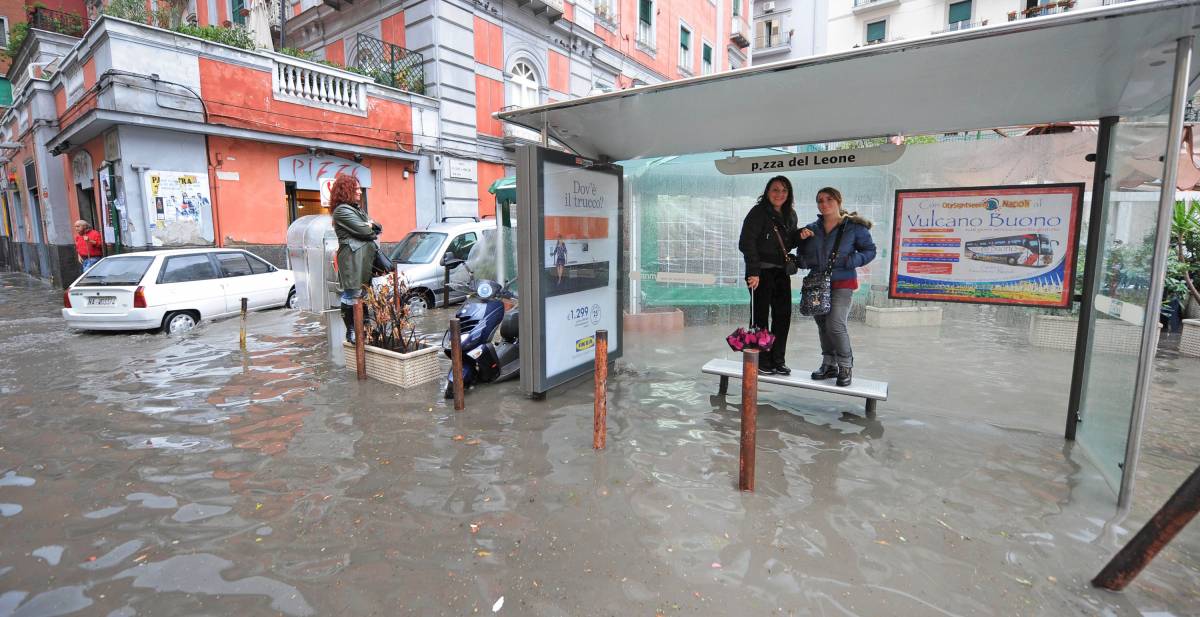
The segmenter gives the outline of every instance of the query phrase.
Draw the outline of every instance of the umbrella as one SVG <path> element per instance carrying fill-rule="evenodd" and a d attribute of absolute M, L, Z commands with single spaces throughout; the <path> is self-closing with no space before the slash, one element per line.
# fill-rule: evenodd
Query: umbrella
<path fill-rule="evenodd" d="M 247 7 L 249 11 L 247 26 L 250 31 L 256 47 L 258 48 L 273 49 L 273 44 L 270 28 L 271 14 L 271 0 L 247 0 Z"/>

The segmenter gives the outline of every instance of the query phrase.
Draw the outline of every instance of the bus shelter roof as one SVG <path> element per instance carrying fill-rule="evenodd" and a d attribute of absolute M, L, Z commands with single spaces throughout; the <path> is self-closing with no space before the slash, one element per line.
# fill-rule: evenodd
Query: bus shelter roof
<path fill-rule="evenodd" d="M 1200 32 L 1200 0 L 1151 0 L 1081 10 L 817 56 L 500 113 L 499 119 L 540 131 L 584 157 L 618 160 L 891 135 L 931 134 L 984 128 L 1097 119 L 1105 116 L 1144 117 L 1165 114 L 1170 100 L 1176 40 Z M 1188 93 L 1195 91 L 1200 62 L 1192 61 Z"/>

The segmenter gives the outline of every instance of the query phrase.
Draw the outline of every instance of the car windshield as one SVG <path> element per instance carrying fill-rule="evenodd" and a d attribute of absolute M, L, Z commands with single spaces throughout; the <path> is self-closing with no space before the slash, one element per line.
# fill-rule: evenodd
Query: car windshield
<path fill-rule="evenodd" d="M 77 282 L 75 286 L 94 285 L 135 285 L 139 283 L 153 261 L 154 257 L 110 257 L 101 260 L 94 266 Z"/>
<path fill-rule="evenodd" d="M 402 264 L 430 263 L 438 256 L 438 252 L 447 234 L 421 231 L 415 231 L 409 233 L 396 248 L 391 255 L 392 262 Z"/>

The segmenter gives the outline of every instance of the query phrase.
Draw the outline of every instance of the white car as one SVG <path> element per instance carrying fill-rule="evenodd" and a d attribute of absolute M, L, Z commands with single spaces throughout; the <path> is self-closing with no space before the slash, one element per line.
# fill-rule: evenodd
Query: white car
<path fill-rule="evenodd" d="M 147 251 L 106 257 L 89 269 L 64 292 L 62 315 L 69 327 L 90 330 L 163 330 L 168 333 L 184 332 L 203 320 L 239 314 L 241 299 L 246 297 L 249 310 L 295 305 L 294 275 L 290 270 L 279 269 L 258 257 L 243 250 L 212 248 Z"/>

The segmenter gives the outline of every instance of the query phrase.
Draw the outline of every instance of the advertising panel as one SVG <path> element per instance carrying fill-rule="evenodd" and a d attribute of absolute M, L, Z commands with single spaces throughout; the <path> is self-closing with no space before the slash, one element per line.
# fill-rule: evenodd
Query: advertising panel
<path fill-rule="evenodd" d="M 909 190 L 897 190 L 889 294 L 890 298 L 932 301 L 947 301 L 1066 308 L 1071 304 L 1081 209 L 1084 184 L 1061 184 Z"/>
<path fill-rule="evenodd" d="M 204 244 L 210 240 L 205 237 L 203 221 L 211 218 L 211 204 L 208 178 L 205 173 L 197 173 L 162 171 L 148 171 L 145 175 L 145 194 L 148 200 L 149 228 L 154 246 L 187 245 Z"/>

